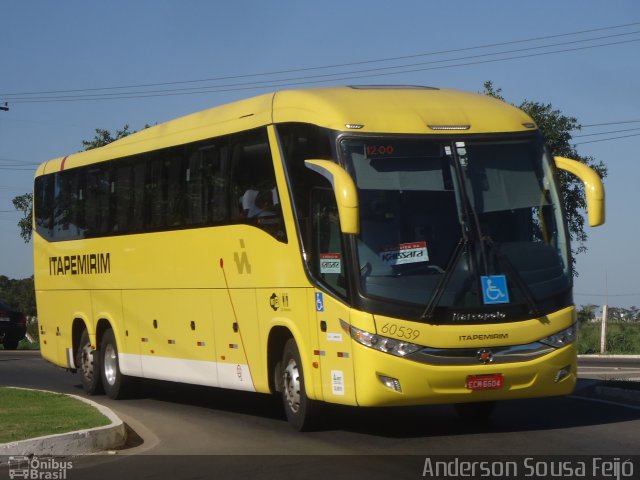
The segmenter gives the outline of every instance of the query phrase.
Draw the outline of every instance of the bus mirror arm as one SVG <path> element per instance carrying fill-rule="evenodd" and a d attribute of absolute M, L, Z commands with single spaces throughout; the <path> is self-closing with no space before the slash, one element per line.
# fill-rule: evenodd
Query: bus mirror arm
<path fill-rule="evenodd" d="M 331 184 L 333 188 L 340 218 L 340 227 L 343 234 L 359 234 L 359 211 L 357 190 L 354 182 L 350 175 L 339 165 L 329 160 L 310 159 L 305 161 L 306 167 L 318 173 L 327 179 Z"/>
<path fill-rule="evenodd" d="M 593 227 L 601 225 L 605 222 L 605 196 L 603 184 L 598 174 L 591 168 L 582 163 L 568 158 L 556 156 L 554 159 L 557 167 L 570 173 L 576 176 L 583 182 L 585 190 L 589 225 Z"/>

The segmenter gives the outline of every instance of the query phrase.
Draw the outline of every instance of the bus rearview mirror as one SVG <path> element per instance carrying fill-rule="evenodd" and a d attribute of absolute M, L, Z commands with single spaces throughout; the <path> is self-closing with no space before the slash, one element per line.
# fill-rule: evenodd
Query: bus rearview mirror
<path fill-rule="evenodd" d="M 340 165 L 328 160 L 311 159 L 305 161 L 306 167 L 318 173 L 327 179 L 331 183 L 335 196 L 340 219 L 340 227 L 343 234 L 359 234 L 359 219 L 357 190 L 352 178 Z"/>
<path fill-rule="evenodd" d="M 605 197 L 603 184 L 598 174 L 591 168 L 586 165 L 575 160 L 569 159 L 564 157 L 556 156 L 554 159 L 557 167 L 570 173 L 576 176 L 583 182 L 585 190 L 589 225 L 593 227 L 601 225 L 605 222 Z"/>

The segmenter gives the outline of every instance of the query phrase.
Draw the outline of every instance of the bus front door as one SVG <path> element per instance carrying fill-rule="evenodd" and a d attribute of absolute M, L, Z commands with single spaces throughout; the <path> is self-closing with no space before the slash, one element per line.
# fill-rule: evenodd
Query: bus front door
<path fill-rule="evenodd" d="M 351 342 L 350 336 L 342 327 L 341 322 L 349 323 L 350 309 L 344 304 L 327 293 L 315 290 L 313 301 L 315 305 L 318 336 L 318 349 L 314 352 L 320 369 L 322 394 L 325 401 L 338 404 L 355 405 L 356 401 Z"/>

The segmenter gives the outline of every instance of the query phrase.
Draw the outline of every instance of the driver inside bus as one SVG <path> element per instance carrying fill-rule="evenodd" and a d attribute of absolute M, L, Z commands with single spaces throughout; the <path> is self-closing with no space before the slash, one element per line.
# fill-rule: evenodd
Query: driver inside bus
<path fill-rule="evenodd" d="M 267 216 L 272 216 L 276 214 L 275 208 L 279 205 L 276 187 L 271 188 L 273 189 L 260 189 L 260 190 L 251 188 L 245 191 L 241 198 L 242 210 L 247 218 L 253 218 Z"/>

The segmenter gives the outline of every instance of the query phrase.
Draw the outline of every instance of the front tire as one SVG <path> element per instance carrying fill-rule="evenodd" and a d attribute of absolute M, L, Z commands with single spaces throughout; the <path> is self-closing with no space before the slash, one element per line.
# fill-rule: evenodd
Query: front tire
<path fill-rule="evenodd" d="M 130 396 L 132 392 L 133 382 L 132 378 L 122 374 L 120 370 L 118 348 L 113 330 L 109 329 L 104 332 L 101 343 L 101 372 L 102 382 L 106 394 L 112 399 L 122 399 Z"/>
<path fill-rule="evenodd" d="M 287 419 L 292 426 L 299 431 L 307 431 L 313 429 L 317 417 L 318 403 L 308 398 L 306 393 L 303 370 L 298 349 L 294 339 L 290 338 L 286 343 L 283 352 L 283 358 L 280 367 L 282 386 L 282 393 L 283 403 Z"/>
<path fill-rule="evenodd" d="M 97 395 L 103 393 L 102 382 L 100 374 L 100 354 L 99 350 L 93 350 L 86 328 L 81 335 L 76 358 L 76 366 L 80 375 L 82 386 L 85 392 L 90 395 Z"/>

